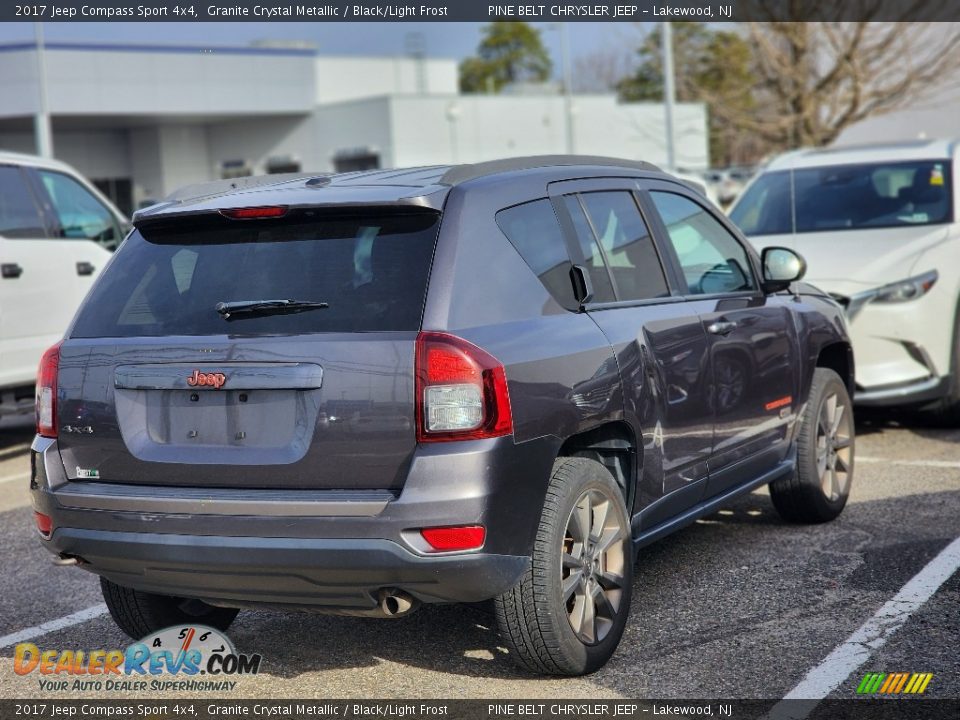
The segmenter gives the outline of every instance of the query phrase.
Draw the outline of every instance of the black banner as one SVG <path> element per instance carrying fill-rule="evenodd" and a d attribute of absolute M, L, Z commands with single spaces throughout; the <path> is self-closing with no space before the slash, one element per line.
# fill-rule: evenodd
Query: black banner
<path fill-rule="evenodd" d="M 512 2 L 508 0 L 410 0 L 410 4 L 359 0 L 206 0 L 40 0 L 36 2 L 0 2 L 0 21 L 87 22 L 253 22 L 325 22 L 470 21 L 519 20 L 533 22 L 646 22 L 684 20 L 708 22 L 759 21 L 956 21 L 960 20 L 960 4 L 946 0 L 758 0 L 575 0 L 569 2 Z"/>
<path fill-rule="evenodd" d="M 927 720 L 956 720 L 960 715 L 960 700 L 892 699 L 872 699 L 812 701 L 742 700 L 486 700 L 238 700 L 220 699 L 200 700 L 133 699 L 101 701 L 0 700 L 0 720 L 32 718 L 119 718 L 125 720 L 154 720 L 185 718 L 196 720 L 223 720 L 227 718 L 261 718 L 271 720 L 314 718 L 318 720 L 358 720 L 366 718 L 456 720 L 643 720 L 692 717 L 729 718 L 736 720 Z"/>

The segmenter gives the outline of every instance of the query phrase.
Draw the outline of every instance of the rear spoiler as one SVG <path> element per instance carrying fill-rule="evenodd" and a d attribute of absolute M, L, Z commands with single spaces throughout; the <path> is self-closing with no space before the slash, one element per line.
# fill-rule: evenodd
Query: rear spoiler
<path fill-rule="evenodd" d="M 133 223 L 137 222 L 145 211 L 154 211 L 160 206 L 167 207 L 201 199 L 211 198 L 241 190 L 251 189 L 273 185 L 280 185 L 292 182 L 318 179 L 328 177 L 330 173 L 284 173 L 266 175 L 250 176 L 191 184 L 179 188 L 157 203 L 146 208 L 142 208 L 133 214 Z"/>

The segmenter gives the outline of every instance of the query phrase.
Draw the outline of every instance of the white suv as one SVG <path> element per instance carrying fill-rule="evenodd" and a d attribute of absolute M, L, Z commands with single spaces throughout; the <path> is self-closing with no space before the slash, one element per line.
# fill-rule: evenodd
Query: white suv
<path fill-rule="evenodd" d="M 757 176 L 730 210 L 730 217 L 758 247 L 784 246 L 797 250 L 808 262 L 807 278 L 845 306 L 857 364 L 857 403 L 864 406 L 909 405 L 931 409 L 951 423 L 960 422 L 960 383 L 958 379 L 958 298 L 960 294 L 960 225 L 957 221 L 957 143 L 948 141 L 919 140 L 893 144 L 794 151 L 775 159 Z"/>
<path fill-rule="evenodd" d="M 81 301 L 129 227 L 127 219 L 97 189 L 70 167 L 62 163 L 32 156 L 0 152 L 0 415 L 33 410 L 36 369 L 43 351 L 61 338 Z"/>

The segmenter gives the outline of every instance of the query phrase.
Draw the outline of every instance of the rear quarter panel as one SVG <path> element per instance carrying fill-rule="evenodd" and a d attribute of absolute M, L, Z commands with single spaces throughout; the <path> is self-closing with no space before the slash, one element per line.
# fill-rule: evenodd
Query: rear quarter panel
<path fill-rule="evenodd" d="M 496 224 L 495 215 L 501 209 L 547 196 L 546 183 L 506 184 L 482 178 L 454 188 L 447 199 L 437 245 L 422 329 L 452 332 L 486 349 L 505 365 L 509 386 L 516 443 L 544 436 L 553 436 L 557 449 L 565 438 L 605 422 L 623 418 L 623 400 L 613 351 L 604 335 L 587 314 L 567 311 L 555 301 Z M 584 400 L 582 389 L 589 388 L 590 400 Z"/>

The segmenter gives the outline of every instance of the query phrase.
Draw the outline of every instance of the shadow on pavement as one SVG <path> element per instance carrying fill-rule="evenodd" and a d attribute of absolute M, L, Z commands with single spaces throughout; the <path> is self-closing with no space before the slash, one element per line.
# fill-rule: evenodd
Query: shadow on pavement
<path fill-rule="evenodd" d="M 939 440 L 960 440 L 960 423 L 952 427 L 927 414 L 915 411 L 893 408 L 884 409 L 868 408 L 856 408 L 855 412 L 856 430 L 858 436 L 864 436 L 883 432 L 887 430 L 905 430 L 924 438 Z"/>
<path fill-rule="evenodd" d="M 34 438 L 34 422 L 33 417 L 20 415 L 11 417 L 0 417 L 0 463 L 11 459 L 29 454 L 29 444 Z"/>

